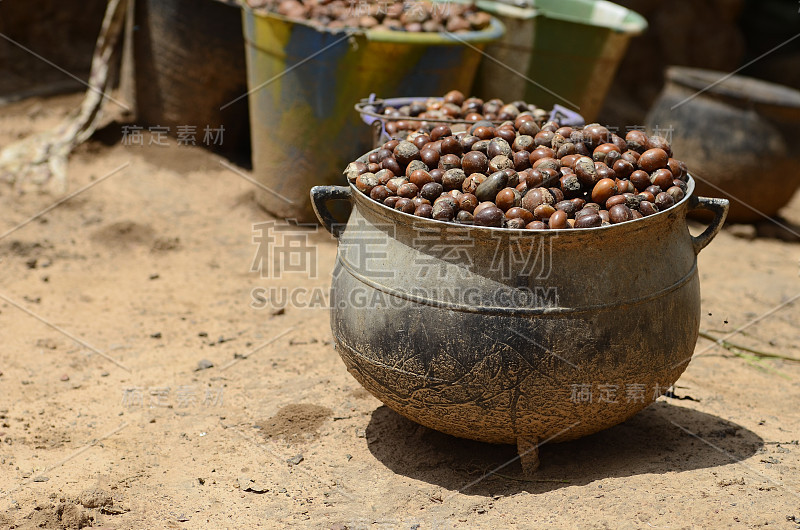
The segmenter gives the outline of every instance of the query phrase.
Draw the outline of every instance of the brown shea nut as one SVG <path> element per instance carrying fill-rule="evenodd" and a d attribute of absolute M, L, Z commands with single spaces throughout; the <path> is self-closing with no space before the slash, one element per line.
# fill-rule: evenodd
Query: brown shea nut
<path fill-rule="evenodd" d="M 664 150 L 667 154 L 668 158 L 672 156 L 671 148 L 669 142 L 664 138 L 660 136 L 654 135 L 649 137 L 648 144 L 648 149 L 653 149 L 658 148 Z"/>
<path fill-rule="evenodd" d="M 492 205 L 484 208 L 474 215 L 474 223 L 479 226 L 494 227 L 502 227 L 504 216 L 502 210 L 496 206 Z"/>
<path fill-rule="evenodd" d="M 657 170 L 657 169 L 666 168 L 669 158 L 666 152 L 662 149 L 658 148 L 649 149 L 643 153 L 639 158 L 638 163 L 642 170 L 651 173 Z"/>
<path fill-rule="evenodd" d="M 461 167 L 466 175 L 468 176 L 474 173 L 487 173 L 489 166 L 489 159 L 485 154 L 478 151 L 470 151 L 464 155 L 461 161 Z"/>
<path fill-rule="evenodd" d="M 561 189 L 557 187 L 549 187 L 548 190 L 553 196 L 556 203 L 561 201 L 565 199 L 564 193 L 563 193 Z"/>
<path fill-rule="evenodd" d="M 392 178 L 396 176 L 390 171 L 385 169 L 381 169 L 381 170 L 374 174 L 378 180 L 379 184 L 384 185 Z"/>
<path fill-rule="evenodd" d="M 636 196 L 640 198 L 640 202 L 643 201 L 654 202 L 655 198 L 655 195 L 648 191 L 642 191 Z"/>
<path fill-rule="evenodd" d="M 487 147 L 487 155 L 490 159 L 501 155 L 507 157 L 511 157 L 513 153 L 512 149 L 508 142 L 505 139 L 497 137 L 490 141 Z"/>
<path fill-rule="evenodd" d="M 455 201 L 454 206 L 456 206 L 459 198 L 459 197 L 464 193 L 457 189 L 453 189 L 446 192 L 445 195 L 448 195 L 452 197 Z"/>
<path fill-rule="evenodd" d="M 404 197 L 400 197 L 398 201 L 395 204 L 394 208 L 408 214 L 413 214 L 416 208 L 412 200 Z"/>
<path fill-rule="evenodd" d="M 476 196 L 471 193 L 464 193 L 457 199 L 458 207 L 462 210 L 472 213 L 475 209 L 479 202 Z"/>
<path fill-rule="evenodd" d="M 355 183 L 356 187 L 362 192 L 369 195 L 373 188 L 379 184 L 378 180 L 373 173 L 362 173 L 356 178 Z"/>
<path fill-rule="evenodd" d="M 442 139 L 441 149 L 443 154 L 450 154 L 461 155 L 463 151 L 461 143 L 458 137 L 453 136 L 449 136 Z"/>
<path fill-rule="evenodd" d="M 374 200 L 378 202 L 382 202 L 392 194 L 389 189 L 382 185 L 376 185 L 370 192 L 370 197 Z"/>
<path fill-rule="evenodd" d="M 434 142 L 443 138 L 448 137 L 452 135 L 452 131 L 448 125 L 438 125 L 431 130 L 430 137 Z"/>
<path fill-rule="evenodd" d="M 635 168 L 633 164 L 629 161 L 624 159 L 617 159 L 613 164 L 612 168 L 617 176 L 620 178 L 627 178 L 634 172 Z"/>
<path fill-rule="evenodd" d="M 549 216 L 548 223 L 550 229 L 565 229 L 569 227 L 568 221 L 568 214 L 563 210 L 557 210 Z"/>
<path fill-rule="evenodd" d="M 599 179 L 594 161 L 590 158 L 584 156 L 575 161 L 574 168 L 575 173 L 582 184 L 586 186 L 593 186 Z"/>
<path fill-rule="evenodd" d="M 477 136 L 466 134 L 463 136 L 461 136 L 460 140 L 462 147 L 462 152 L 466 153 L 472 150 L 473 145 L 480 139 L 476 137 Z"/>
<path fill-rule="evenodd" d="M 422 204 L 417 206 L 413 213 L 416 216 L 426 218 L 432 218 L 432 212 L 433 210 L 431 204 Z"/>
<path fill-rule="evenodd" d="M 397 194 L 399 187 L 409 181 L 406 177 L 396 177 L 389 180 L 386 185 L 389 190 L 393 193 Z"/>
<path fill-rule="evenodd" d="M 409 174 L 409 181 L 421 189 L 425 184 L 433 182 L 433 178 L 427 170 L 421 169 L 417 169 Z"/>
<path fill-rule="evenodd" d="M 534 217 L 539 220 L 544 220 L 549 219 L 552 214 L 555 213 L 555 208 L 550 204 L 541 204 L 535 208 L 533 212 Z"/>
<path fill-rule="evenodd" d="M 466 177 L 465 172 L 460 168 L 454 168 L 446 171 L 442 178 L 442 184 L 445 190 L 460 190 Z"/>
<path fill-rule="evenodd" d="M 417 134 L 414 138 L 410 140 L 417 148 L 421 150 L 429 141 L 430 143 L 430 137 L 426 134 Z"/>
<path fill-rule="evenodd" d="M 665 168 L 654 170 L 654 172 L 650 175 L 650 180 L 651 184 L 657 186 L 663 190 L 665 190 L 672 186 L 673 176 L 671 172 Z"/>
<path fill-rule="evenodd" d="M 635 187 L 638 191 L 643 191 L 652 184 L 650 180 L 650 175 L 645 171 L 641 170 L 637 170 L 630 174 L 630 181 Z"/>
<path fill-rule="evenodd" d="M 489 171 L 492 172 L 501 171 L 505 169 L 513 169 L 514 165 L 513 161 L 508 157 L 504 155 L 497 155 L 490 160 L 489 165 Z"/>
<path fill-rule="evenodd" d="M 639 210 L 643 216 L 647 216 L 655 214 L 659 211 L 655 205 L 651 202 L 646 200 L 642 200 L 639 206 Z"/>
<path fill-rule="evenodd" d="M 616 184 L 618 189 L 618 193 L 622 194 L 627 193 L 635 193 L 636 189 L 632 182 L 628 180 L 624 179 L 616 179 Z"/>
<path fill-rule="evenodd" d="M 531 167 L 530 157 L 527 151 L 519 151 L 514 153 L 512 159 L 513 165 L 515 170 L 520 171 L 524 170 Z"/>
<path fill-rule="evenodd" d="M 670 186 L 665 192 L 672 196 L 675 203 L 680 202 L 684 198 L 685 194 L 681 188 L 677 186 Z"/>
<path fill-rule="evenodd" d="M 429 170 L 426 164 L 420 160 L 416 159 L 411 161 L 406 167 L 405 176 L 409 177 L 414 171 L 419 170 Z"/>
<path fill-rule="evenodd" d="M 514 139 L 512 145 L 512 150 L 516 152 L 523 151 L 529 152 L 533 150 L 535 146 L 533 137 L 527 135 L 521 134 Z"/>
<path fill-rule="evenodd" d="M 534 220 L 525 227 L 526 229 L 531 230 L 541 230 L 548 229 L 548 225 L 543 222 L 538 220 Z"/>
<path fill-rule="evenodd" d="M 537 161 L 544 158 L 555 159 L 556 155 L 556 151 L 548 147 L 544 146 L 540 146 L 530 152 L 529 158 L 531 163 L 534 167 L 539 167 L 535 165 Z"/>
<path fill-rule="evenodd" d="M 631 130 L 626 134 L 625 139 L 628 149 L 642 154 L 647 148 L 648 142 L 648 137 L 643 131 L 637 130 Z"/>
<path fill-rule="evenodd" d="M 673 158 L 668 159 L 667 167 L 673 174 L 675 179 L 682 179 L 684 176 L 684 168 L 681 161 L 677 160 Z"/>
<path fill-rule="evenodd" d="M 477 126 L 473 131 L 473 135 L 477 137 L 482 140 L 492 140 L 495 136 L 495 129 L 491 126 Z"/>
<path fill-rule="evenodd" d="M 484 182 L 487 178 L 487 176 L 481 173 L 473 173 L 465 179 L 462 185 L 462 191 L 466 193 L 475 193 L 479 185 Z"/>
<path fill-rule="evenodd" d="M 610 207 L 608 211 L 609 221 L 613 224 L 619 223 L 631 220 L 633 219 L 632 213 L 629 207 L 624 204 L 617 204 Z"/>
<path fill-rule="evenodd" d="M 398 196 L 407 198 L 412 199 L 417 196 L 419 189 L 416 185 L 410 182 L 407 182 L 398 187 L 397 194 Z"/>
<path fill-rule="evenodd" d="M 506 219 L 506 228 L 511 229 L 525 229 L 526 223 L 520 218 Z"/>
<path fill-rule="evenodd" d="M 391 171 L 396 175 L 400 175 L 404 174 L 404 172 L 397 161 L 394 156 L 390 156 L 381 161 L 380 165 L 380 169 L 387 169 Z"/>
<path fill-rule="evenodd" d="M 660 193 L 663 191 L 660 187 L 653 185 L 647 187 L 645 191 L 646 191 L 650 193 L 655 197 Z"/>
<path fill-rule="evenodd" d="M 412 202 L 414 202 L 415 206 L 418 207 L 423 204 L 431 204 L 431 201 L 428 200 L 420 196 L 415 196 L 417 197 L 412 198 Z"/>
<path fill-rule="evenodd" d="M 402 166 L 408 165 L 412 160 L 419 159 L 419 149 L 412 142 L 402 141 L 394 148 L 393 154 L 398 163 Z"/>
<path fill-rule="evenodd" d="M 452 169 L 461 167 L 461 160 L 459 156 L 452 154 L 447 154 L 440 157 L 438 168 L 446 171 Z"/>
<path fill-rule="evenodd" d="M 619 194 L 611 197 L 606 200 L 605 204 L 606 208 L 610 210 L 614 205 L 619 204 L 625 204 L 627 203 L 625 195 Z"/>
<path fill-rule="evenodd" d="M 473 214 L 465 210 L 459 210 L 455 218 L 456 222 L 463 224 L 474 224 L 474 218 Z"/>
<path fill-rule="evenodd" d="M 664 210 L 672 207 L 675 203 L 673 196 L 666 192 L 662 192 L 655 196 L 655 204 L 660 210 Z"/>
<path fill-rule="evenodd" d="M 424 198 L 432 202 L 442 194 L 444 190 L 442 185 L 438 183 L 434 182 L 430 182 L 422 186 L 420 190 L 420 195 Z"/>
<path fill-rule="evenodd" d="M 505 213 L 506 218 L 509 219 L 517 218 L 522 219 L 525 225 L 526 225 L 534 220 L 534 215 L 529 211 L 521 207 L 513 207 L 508 210 Z"/>
<path fill-rule="evenodd" d="M 578 206 L 571 200 L 564 200 L 556 203 L 554 206 L 557 210 L 562 210 L 566 213 L 568 217 L 572 217 L 578 210 Z"/>
<path fill-rule="evenodd" d="M 472 213 L 474 214 L 472 215 L 477 215 L 480 211 L 491 206 L 496 206 L 493 202 L 489 201 L 483 201 L 485 202 L 480 202 L 475 208 Z"/>
<path fill-rule="evenodd" d="M 592 201 L 602 205 L 611 197 L 619 192 L 614 180 L 608 178 L 604 178 L 597 182 L 594 187 L 591 194 Z"/>
<path fill-rule="evenodd" d="M 516 138 L 516 132 L 513 127 L 509 127 L 501 126 L 502 127 L 496 128 L 495 133 L 497 138 L 501 138 L 506 141 L 510 145 Z"/>
<path fill-rule="evenodd" d="M 494 202 L 498 208 L 505 212 L 511 208 L 519 206 L 521 198 L 520 193 L 514 188 L 507 187 L 498 192 Z"/>
<path fill-rule="evenodd" d="M 554 198 L 550 192 L 545 188 L 540 187 L 538 188 L 530 189 L 523 198 L 521 202 L 522 207 L 532 212 L 539 206 L 543 204 L 554 204 L 555 202 Z"/>
<path fill-rule="evenodd" d="M 580 217 L 576 216 L 574 227 L 577 228 L 587 228 L 598 227 L 602 224 L 602 220 L 598 212 L 593 210 Z"/>
<path fill-rule="evenodd" d="M 420 160 L 424 163 L 429 167 L 435 167 L 438 165 L 440 157 L 441 156 L 439 152 L 432 148 L 425 147 L 420 150 Z"/>
<path fill-rule="evenodd" d="M 523 135 L 527 135 L 533 137 L 541 131 L 535 120 L 527 120 L 521 124 L 518 128 L 518 132 Z"/>
<path fill-rule="evenodd" d="M 455 215 L 455 210 L 450 202 L 444 201 L 438 201 L 433 204 L 432 211 L 432 218 L 442 221 L 452 221 Z"/>
<path fill-rule="evenodd" d="M 363 173 L 367 172 L 368 168 L 367 164 L 363 162 L 355 161 L 357 162 L 351 162 L 347 167 L 344 172 L 349 182 L 354 182 L 358 176 Z"/>
<path fill-rule="evenodd" d="M 589 124 L 583 129 L 584 138 L 594 147 L 598 146 L 611 140 L 611 133 L 607 128 L 598 124 Z"/>
<path fill-rule="evenodd" d="M 596 161 L 603 162 L 611 166 L 621 156 L 621 152 L 615 144 L 611 143 L 604 143 L 595 148 L 593 152 L 593 159 Z M 610 156 L 612 159 L 608 160 Z"/>

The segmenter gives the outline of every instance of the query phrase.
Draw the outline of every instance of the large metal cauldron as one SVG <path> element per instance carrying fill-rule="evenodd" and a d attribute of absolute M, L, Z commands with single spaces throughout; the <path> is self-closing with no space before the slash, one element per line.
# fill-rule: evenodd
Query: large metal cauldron
<path fill-rule="evenodd" d="M 464 226 L 415 217 L 376 203 L 353 187 L 317 186 L 310 191 L 319 220 L 340 239 L 331 295 L 331 324 L 337 350 L 353 376 L 375 396 L 397 412 L 421 424 L 455 436 L 496 443 L 517 443 L 529 469 L 538 465 L 535 448 L 542 442 L 574 439 L 616 425 L 642 410 L 679 378 L 692 356 L 698 333 L 701 307 L 696 255 L 718 233 L 728 210 L 728 200 L 694 197 L 694 181 L 690 180 L 686 197 L 672 209 L 639 220 L 593 229 L 528 231 Z M 701 235 L 691 237 L 686 223 L 687 212 L 697 209 L 712 210 L 715 219 Z M 350 200 L 353 207 L 347 225 L 336 225 L 325 204 L 331 200 Z"/>

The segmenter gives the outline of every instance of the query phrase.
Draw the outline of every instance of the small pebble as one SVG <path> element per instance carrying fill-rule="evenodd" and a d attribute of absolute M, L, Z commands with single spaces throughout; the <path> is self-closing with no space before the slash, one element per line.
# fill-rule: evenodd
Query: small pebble
<path fill-rule="evenodd" d="M 195 367 L 195 371 L 199 371 L 211 368 L 215 365 L 211 361 L 206 359 L 203 359 L 198 362 L 196 369 Z"/>

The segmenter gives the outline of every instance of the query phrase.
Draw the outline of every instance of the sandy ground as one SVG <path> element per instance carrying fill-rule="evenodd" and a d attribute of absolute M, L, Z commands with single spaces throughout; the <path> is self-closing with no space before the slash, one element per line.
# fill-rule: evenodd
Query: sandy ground
<path fill-rule="evenodd" d="M 253 201 L 253 186 L 200 147 L 128 147 L 120 144 L 121 125 L 113 122 L 74 155 L 70 165 L 70 191 L 97 184 L 11 233 L 7 233 L 54 202 L 54 197 L 0 190 L 0 405 L 0 527 L 197 528 L 304 527 L 323 528 L 415 528 L 598 527 L 623 528 L 754 527 L 800 528 L 800 364 L 775 359 L 755 360 L 736 355 L 702 339 L 672 398 L 664 397 L 627 423 L 582 440 L 542 447 L 542 467 L 534 479 L 524 479 L 517 461 L 485 479 L 481 476 L 515 456 L 515 447 L 482 444 L 449 437 L 416 425 L 383 407 L 351 378 L 333 349 L 326 309 L 251 307 L 251 290 L 260 287 L 327 289 L 337 246 L 327 233 L 308 231 L 319 269 L 315 280 L 295 272 L 273 280 L 251 271 L 256 251 L 252 224 L 271 220 Z M 704 330 L 740 331 L 730 342 L 800 358 L 800 246 L 771 239 L 743 239 L 726 230 L 700 256 Z M 19 102 L 0 111 L 0 146 L 53 123 L 78 101 L 78 95 Z M 800 196 L 783 214 L 800 225 Z"/>

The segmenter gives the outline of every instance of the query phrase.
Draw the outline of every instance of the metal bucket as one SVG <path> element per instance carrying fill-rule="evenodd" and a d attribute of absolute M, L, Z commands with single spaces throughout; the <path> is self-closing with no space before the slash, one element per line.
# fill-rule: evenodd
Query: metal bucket
<path fill-rule="evenodd" d="M 480 49 L 503 34 L 503 26 L 494 18 L 488 30 L 459 34 L 458 39 L 442 34 L 395 32 L 388 31 L 347 33 L 322 30 L 305 23 L 291 21 L 278 15 L 255 13 L 245 7 L 243 14 L 247 61 L 254 177 L 265 187 L 257 192 L 257 200 L 262 207 L 279 217 L 310 221 L 315 219 L 308 197 L 308 189 L 314 185 L 342 183 L 341 168 L 371 147 L 370 130 L 363 126 L 353 108 L 365 94 L 372 92 L 409 96 L 421 93 L 440 94 L 452 89 L 469 91 L 481 56 L 474 48 Z"/>
<path fill-rule="evenodd" d="M 168 127 L 170 136 L 180 137 L 183 130 L 187 143 L 192 139 L 196 145 L 235 156 L 249 155 L 249 128 L 247 103 L 245 99 L 233 105 L 227 104 L 246 93 L 247 86 L 240 6 L 220 0 L 135 0 L 135 16 L 129 20 L 130 28 L 121 81 L 125 96 L 134 105 L 137 125 Z"/>
<path fill-rule="evenodd" d="M 351 374 L 369 391 L 395 411 L 423 425 L 456 436 L 493 443 L 517 443 L 529 459 L 535 456 L 533 448 L 546 441 L 564 441 L 588 435 L 625 421 L 660 396 L 679 378 L 691 359 L 698 334 L 701 308 L 696 255 L 717 235 L 727 213 L 728 201 L 694 196 L 694 181 L 690 178 L 686 197 L 673 208 L 639 220 L 591 229 L 526 231 L 458 225 L 414 217 L 373 201 L 353 187 L 314 187 L 310 193 L 321 222 L 340 239 L 331 295 L 331 325 L 336 348 Z M 697 238 L 689 235 L 686 214 L 697 208 L 713 211 L 715 220 Z M 354 207 L 346 226 L 335 225 L 326 205 L 329 200 L 349 200 Z"/>
<path fill-rule="evenodd" d="M 558 104 L 577 110 L 589 122 L 593 121 L 600 110 L 616 71 L 632 36 L 640 34 L 647 28 L 647 23 L 642 16 L 628 9 L 604 0 L 526 0 L 513 4 L 500 1 L 478 0 L 477 5 L 482 9 L 496 16 L 506 25 L 507 31 L 503 38 L 487 47 L 485 52 L 493 59 L 485 59 L 481 64 L 474 89 L 477 95 L 484 98 L 497 97 L 506 101 L 521 100 L 534 102 L 542 108 Z"/>
<path fill-rule="evenodd" d="M 372 128 L 373 132 L 372 147 L 378 148 L 393 137 L 386 131 L 386 122 L 398 120 L 378 113 L 380 109 L 390 106 L 397 108 L 419 101 L 440 100 L 444 98 L 416 97 L 410 97 L 383 99 L 378 99 L 372 93 L 369 98 L 365 98 L 355 105 L 355 109 L 360 115 L 363 122 Z M 554 105 L 549 114 L 545 114 L 546 118 L 537 122 L 541 126 L 547 121 L 557 121 L 562 126 L 576 127 L 585 125 L 585 120 L 581 115 L 559 105 Z M 460 124 L 472 125 L 476 123 L 461 119 L 438 119 L 434 120 L 408 116 L 401 119 L 420 126 L 423 122 L 451 125 Z M 498 120 L 490 122 L 496 125 L 501 125 L 502 121 Z"/>
<path fill-rule="evenodd" d="M 800 136 L 800 91 L 753 78 L 701 69 L 671 66 L 666 73 L 666 84 L 650 111 L 646 120 L 647 127 L 666 131 L 674 151 L 681 153 L 681 158 L 693 171 L 697 179 L 697 189 L 703 194 L 728 198 L 732 201 L 728 220 L 735 222 L 755 222 L 774 215 L 789 202 L 800 185 L 800 146 L 797 141 Z"/>

